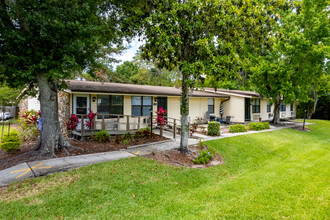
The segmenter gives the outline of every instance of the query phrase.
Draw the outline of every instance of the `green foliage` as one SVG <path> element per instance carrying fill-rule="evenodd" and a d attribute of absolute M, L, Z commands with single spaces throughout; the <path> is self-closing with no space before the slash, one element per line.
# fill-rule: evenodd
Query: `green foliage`
<path fill-rule="evenodd" d="M 248 128 L 243 124 L 236 124 L 234 125 L 230 125 L 229 127 L 229 131 L 233 133 L 246 132 L 247 132 Z"/>
<path fill-rule="evenodd" d="M 125 139 L 123 141 L 122 139 L 122 143 L 125 145 L 128 145 L 130 143 L 130 139 Z"/>
<path fill-rule="evenodd" d="M 126 132 L 123 136 L 122 134 L 122 138 L 123 142 L 127 141 L 130 142 L 133 138 L 133 136 L 129 133 L 131 132 Z"/>
<path fill-rule="evenodd" d="M 171 70 L 177 69 L 182 75 L 181 113 L 184 122 L 189 114 L 188 95 L 189 88 L 200 86 L 205 79 L 204 75 L 213 77 L 215 81 L 220 81 L 240 77 L 237 73 L 242 70 L 249 70 L 251 63 L 250 58 L 260 54 L 264 46 L 271 45 L 272 31 L 277 21 L 276 13 L 283 8 L 287 7 L 287 1 L 270 1 L 262 2 L 257 0 L 247 1 L 201 1 L 197 0 L 187 1 L 180 1 L 170 0 L 160 4 L 155 3 L 155 8 L 151 11 L 150 16 L 144 20 L 144 34 L 146 42 L 142 49 L 142 54 L 143 58 L 155 62 L 157 68 L 165 68 Z M 184 129 L 181 129 L 185 138 L 188 138 L 186 126 L 188 124 L 183 124 Z M 188 147 L 182 145 L 185 141 L 180 143 L 182 149 Z M 259 46 L 262 41 L 263 46 Z"/>
<path fill-rule="evenodd" d="M 1 43 L 0 46 L 0 81 L 4 80 L 9 84 L 13 86 L 38 83 L 36 79 L 37 74 L 43 74 L 48 80 L 54 84 L 55 88 L 60 88 L 64 86 L 62 79 L 70 79 L 86 68 L 94 77 L 97 70 L 104 65 L 105 60 L 113 61 L 113 59 L 109 59 L 106 55 L 113 53 L 117 53 L 116 48 L 121 47 L 123 38 L 135 35 L 138 28 L 138 17 L 143 16 L 143 12 L 139 11 L 142 5 L 134 1 L 121 1 L 113 0 L 109 1 L 89 0 L 82 2 L 75 0 L 62 2 L 58 1 L 32 2 L 28 4 L 24 1 L 4 2 L 0 10 Z"/>
<path fill-rule="evenodd" d="M 14 151 L 20 147 L 22 142 L 21 141 L 19 137 L 19 133 L 15 131 L 13 131 L 8 134 L 10 135 L 4 135 L 0 145 L 0 149 L 4 149 L 6 152 L 10 152 Z"/>
<path fill-rule="evenodd" d="M 326 95 L 325 95 L 318 98 L 317 105 L 316 109 L 314 114 L 312 114 L 311 118 L 315 119 L 319 119 L 330 120 L 330 109 L 329 105 L 330 101 L 330 94 Z M 299 118 L 304 118 L 305 110 L 307 109 L 308 111 L 309 103 L 299 103 L 299 104 L 297 107 L 297 113 L 296 117 Z"/>
<path fill-rule="evenodd" d="M 253 130 L 257 131 L 267 129 L 271 128 L 270 127 L 270 126 L 269 122 L 250 122 L 248 126 L 249 130 Z"/>
<path fill-rule="evenodd" d="M 219 136 L 220 134 L 220 122 L 212 121 L 210 122 L 208 122 L 207 135 L 214 136 Z"/>
<path fill-rule="evenodd" d="M 38 125 L 37 127 L 38 120 L 40 116 L 40 113 L 35 111 L 36 110 L 32 110 L 28 111 L 23 111 L 19 113 L 19 126 L 21 130 L 19 135 L 21 139 L 21 140 L 25 141 L 37 138 L 39 135 Z"/>
<path fill-rule="evenodd" d="M 19 133 L 19 136 L 22 141 L 34 140 L 39 136 L 39 132 L 37 128 L 34 126 L 29 126 L 27 127 L 21 127 L 21 129 Z"/>
<path fill-rule="evenodd" d="M 116 144 L 120 144 L 122 141 L 122 140 L 121 136 L 117 135 L 116 135 L 114 139 L 114 141 Z"/>
<path fill-rule="evenodd" d="M 268 50 L 264 50 L 264 55 L 255 60 L 255 64 L 251 69 L 253 73 L 251 79 L 256 91 L 270 99 L 270 101 L 278 105 L 280 101 L 281 96 L 287 104 L 298 98 L 302 102 L 306 102 L 311 99 L 313 100 L 316 94 L 321 91 L 324 76 L 329 72 L 330 44 L 330 23 L 328 5 L 328 1 L 308 0 L 295 2 L 290 13 L 286 13 L 280 14 L 276 29 L 277 34 L 274 37 L 274 44 Z M 273 113 L 279 116 L 279 109 Z"/>
<path fill-rule="evenodd" d="M 153 133 L 151 133 L 151 129 L 150 127 L 146 127 L 146 128 L 141 129 L 136 132 L 134 136 L 134 138 L 150 138 L 151 136 L 153 137 L 156 135 Z"/>
<path fill-rule="evenodd" d="M 193 161 L 196 164 L 207 164 L 209 161 L 213 159 L 215 152 L 215 151 L 214 147 L 211 147 L 205 146 L 206 149 L 199 151 L 198 152 L 196 156 L 194 156 Z"/>
<path fill-rule="evenodd" d="M 108 142 L 110 137 L 110 134 L 106 131 L 101 131 L 103 130 L 96 132 L 94 136 L 93 135 L 93 140 L 94 140 L 100 143 L 103 142 Z"/>
<path fill-rule="evenodd" d="M 6 86 L 1 86 L 0 84 L 0 109 L 1 111 L 5 111 L 5 107 L 8 106 L 12 106 L 16 105 L 18 100 L 16 100 L 21 90 L 17 89 L 10 88 Z"/>

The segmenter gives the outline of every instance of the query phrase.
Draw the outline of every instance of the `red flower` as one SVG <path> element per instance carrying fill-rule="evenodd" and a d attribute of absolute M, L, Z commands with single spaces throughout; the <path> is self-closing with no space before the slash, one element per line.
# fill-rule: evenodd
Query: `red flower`
<path fill-rule="evenodd" d="M 166 125 L 167 123 L 164 117 L 165 117 L 165 115 L 167 111 L 168 110 L 165 110 L 161 107 L 160 106 L 157 112 L 156 110 L 157 118 L 156 120 L 158 124 L 162 125 Z"/>

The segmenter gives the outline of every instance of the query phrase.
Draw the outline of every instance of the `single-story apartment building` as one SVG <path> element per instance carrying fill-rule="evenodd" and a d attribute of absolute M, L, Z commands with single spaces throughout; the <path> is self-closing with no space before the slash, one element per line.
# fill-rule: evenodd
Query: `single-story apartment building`
<path fill-rule="evenodd" d="M 244 123 L 250 121 L 258 121 L 260 117 L 262 121 L 269 121 L 273 119 L 274 105 L 271 105 L 268 99 L 257 93 L 252 91 L 233 90 L 219 89 L 216 90 L 212 88 L 205 88 L 204 91 L 230 96 L 230 100 L 222 102 L 223 112 L 223 117 L 231 116 L 231 122 Z M 289 104 L 281 102 L 280 113 L 280 119 L 286 119 L 295 118 L 296 114 L 296 101 Z"/>
<path fill-rule="evenodd" d="M 179 125 L 181 117 L 180 110 L 180 103 L 181 89 L 173 87 L 157 86 L 117 83 L 113 83 L 75 80 L 67 80 L 68 86 L 66 90 L 59 93 L 59 116 L 64 128 L 65 122 L 71 114 L 82 115 L 88 114 L 91 111 L 98 114 L 96 121 L 96 129 L 100 129 L 102 117 L 104 115 L 106 122 L 116 121 L 118 119 L 110 115 L 127 115 L 131 116 L 131 129 L 136 129 L 138 117 L 143 121 L 144 127 L 149 124 L 150 110 L 152 108 L 153 116 L 156 117 L 156 111 L 161 107 L 167 110 L 167 118 L 176 120 Z M 191 123 L 198 122 L 202 122 L 206 120 L 206 112 L 208 112 L 216 118 L 220 117 L 219 109 L 222 102 L 231 98 L 227 95 L 203 91 L 194 90 L 189 92 L 189 119 Z M 19 108 L 29 110 L 33 109 L 40 110 L 40 103 L 36 102 L 36 98 L 30 96 L 27 100 L 23 100 Z M 122 129 L 126 126 L 124 117 L 121 117 L 120 119 Z M 106 123 L 110 126 L 112 123 Z"/>
<path fill-rule="evenodd" d="M 100 82 L 75 80 L 67 80 L 68 86 L 66 90 L 59 93 L 59 116 L 63 127 L 65 127 L 65 121 L 69 118 L 71 114 L 82 115 L 88 114 L 91 111 L 98 114 L 96 121 L 96 128 L 100 130 L 103 115 L 105 121 L 109 122 L 119 120 L 122 122 L 121 127 L 126 126 L 124 116 L 119 119 L 111 115 L 127 115 L 131 116 L 132 124 L 131 129 L 136 129 L 137 125 L 137 120 L 142 120 L 145 127 L 149 124 L 150 109 L 152 109 L 154 117 L 159 107 L 162 107 L 167 110 L 167 118 L 176 120 L 180 124 L 180 104 L 181 88 L 158 86 Z M 204 90 L 194 90 L 189 92 L 189 119 L 190 123 L 199 123 L 206 122 L 207 116 L 207 112 L 212 116 L 216 118 L 231 116 L 231 122 L 238 123 L 244 123 L 248 121 L 258 121 L 260 117 L 264 121 L 272 120 L 273 114 L 273 106 L 270 105 L 268 100 L 259 95 L 258 93 L 249 91 L 231 90 L 205 88 Z M 281 107 L 281 118 L 285 119 L 294 117 L 296 110 L 296 103 L 288 104 L 283 103 Z M 29 97 L 28 99 L 21 102 L 20 109 L 30 109 L 40 110 L 40 105 L 37 99 L 33 97 Z M 110 127 L 112 123 L 107 123 Z M 112 128 L 107 127 L 110 131 Z M 221 110 L 223 114 L 220 114 Z"/>

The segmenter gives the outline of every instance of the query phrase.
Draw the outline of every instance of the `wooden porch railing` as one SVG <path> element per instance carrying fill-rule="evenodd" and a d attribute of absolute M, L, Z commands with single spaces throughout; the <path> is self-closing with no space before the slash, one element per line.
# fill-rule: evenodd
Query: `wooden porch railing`
<path fill-rule="evenodd" d="M 101 123 L 100 128 L 102 129 L 100 130 L 117 131 L 122 130 L 126 131 L 130 131 L 135 129 L 138 130 L 144 125 L 143 119 L 148 119 L 148 123 L 147 121 L 148 126 L 155 125 L 156 121 L 156 117 L 154 115 L 152 118 L 149 116 L 134 116 L 130 115 L 110 114 L 97 114 L 98 119 L 94 119 L 95 128 L 98 127 L 99 123 Z M 170 126 L 173 133 L 173 138 L 177 137 L 176 136 L 176 131 L 178 127 L 177 125 L 178 119 L 167 117 L 165 117 L 166 120 L 169 128 Z M 80 117 L 81 121 L 80 120 L 81 126 L 81 137 L 85 136 L 86 131 L 85 126 L 85 119 L 87 119 L 87 115 L 76 115 Z M 107 129 L 107 124 L 114 125 L 114 129 Z M 122 127 L 119 125 L 124 125 L 122 126 L 127 128 L 125 129 L 119 129 Z M 162 131 L 165 127 L 159 127 Z"/>

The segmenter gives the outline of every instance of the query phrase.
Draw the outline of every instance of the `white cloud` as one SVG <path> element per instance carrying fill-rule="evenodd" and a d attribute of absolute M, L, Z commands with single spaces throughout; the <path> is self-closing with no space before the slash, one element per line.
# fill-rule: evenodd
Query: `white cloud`
<path fill-rule="evenodd" d="M 123 63 L 125 61 L 129 61 L 133 60 L 133 58 L 141 45 L 142 45 L 146 42 L 142 41 L 138 41 L 138 38 L 135 38 L 128 46 L 129 48 L 120 55 L 115 55 L 112 57 L 120 61 L 120 63 L 113 63 L 114 69 L 119 65 Z"/>

